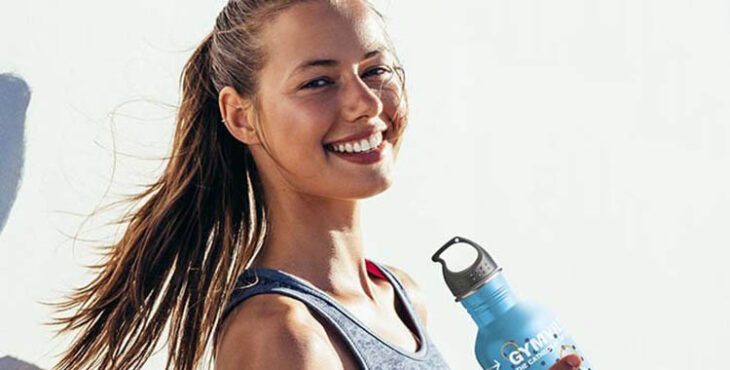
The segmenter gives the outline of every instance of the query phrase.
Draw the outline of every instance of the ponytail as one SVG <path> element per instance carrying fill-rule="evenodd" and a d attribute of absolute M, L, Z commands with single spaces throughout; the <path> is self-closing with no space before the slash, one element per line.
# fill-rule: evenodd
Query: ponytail
<path fill-rule="evenodd" d="M 263 242 L 266 225 L 260 181 L 247 146 L 232 137 L 221 122 L 214 85 L 211 78 L 210 51 L 213 40 L 212 32 L 199 45 L 185 66 L 181 76 L 182 94 L 172 152 L 162 176 L 142 192 L 126 199 L 134 203 L 149 198 L 141 207 L 126 214 L 118 223 L 129 222 L 120 241 L 107 247 L 103 263 L 91 267 L 100 271 L 93 280 L 67 297 L 65 302 L 52 304 L 62 312 L 78 306 L 75 314 L 54 319 L 50 324 L 63 326 L 58 333 L 84 328 L 53 369 L 139 369 L 149 357 L 169 320 L 168 359 L 165 369 L 193 369 L 202 357 L 235 281 Z"/>

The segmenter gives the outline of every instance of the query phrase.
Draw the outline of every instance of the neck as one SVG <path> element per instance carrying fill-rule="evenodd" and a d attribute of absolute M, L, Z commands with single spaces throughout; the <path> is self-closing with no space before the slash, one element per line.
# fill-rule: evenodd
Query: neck
<path fill-rule="evenodd" d="M 277 192 L 268 208 L 268 235 L 265 243 L 252 264 L 253 267 L 266 267 L 284 271 L 304 279 L 341 301 L 356 300 L 367 298 L 372 301 L 376 301 L 372 283 L 368 276 L 364 259 L 362 238 L 359 220 L 359 205 L 357 201 L 315 198 L 292 193 L 284 194 Z"/>

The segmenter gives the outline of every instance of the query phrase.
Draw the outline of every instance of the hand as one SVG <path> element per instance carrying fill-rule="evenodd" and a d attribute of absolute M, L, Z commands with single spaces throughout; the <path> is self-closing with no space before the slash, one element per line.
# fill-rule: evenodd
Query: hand
<path fill-rule="evenodd" d="M 580 356 L 574 353 L 569 354 L 563 357 L 548 370 L 574 370 L 578 369 L 582 362 Z"/>

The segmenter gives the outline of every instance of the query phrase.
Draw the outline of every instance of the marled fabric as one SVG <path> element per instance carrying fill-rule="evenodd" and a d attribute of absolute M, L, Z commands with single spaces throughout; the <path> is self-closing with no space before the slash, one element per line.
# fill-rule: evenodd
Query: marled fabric
<path fill-rule="evenodd" d="M 249 297 L 259 294 L 283 294 L 301 301 L 331 324 L 349 348 L 360 369 L 377 370 L 446 370 L 450 369 L 435 346 L 424 327 L 400 281 L 385 267 L 377 263 L 370 261 L 380 269 L 394 288 L 396 296 L 416 327 L 420 345 L 417 352 L 407 351 L 388 342 L 366 326 L 341 304 L 313 285 L 295 276 L 279 270 L 260 268 L 248 269 L 239 277 L 234 291 L 223 314 L 223 319 L 238 304 Z"/>

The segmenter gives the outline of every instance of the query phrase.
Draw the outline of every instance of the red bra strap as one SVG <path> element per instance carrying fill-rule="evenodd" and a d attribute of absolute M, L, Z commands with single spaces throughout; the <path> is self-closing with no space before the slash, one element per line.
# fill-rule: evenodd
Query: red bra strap
<path fill-rule="evenodd" d="M 382 279 L 386 279 L 386 278 L 382 271 L 374 264 L 369 260 L 365 259 L 367 271 L 371 274 Z"/>

